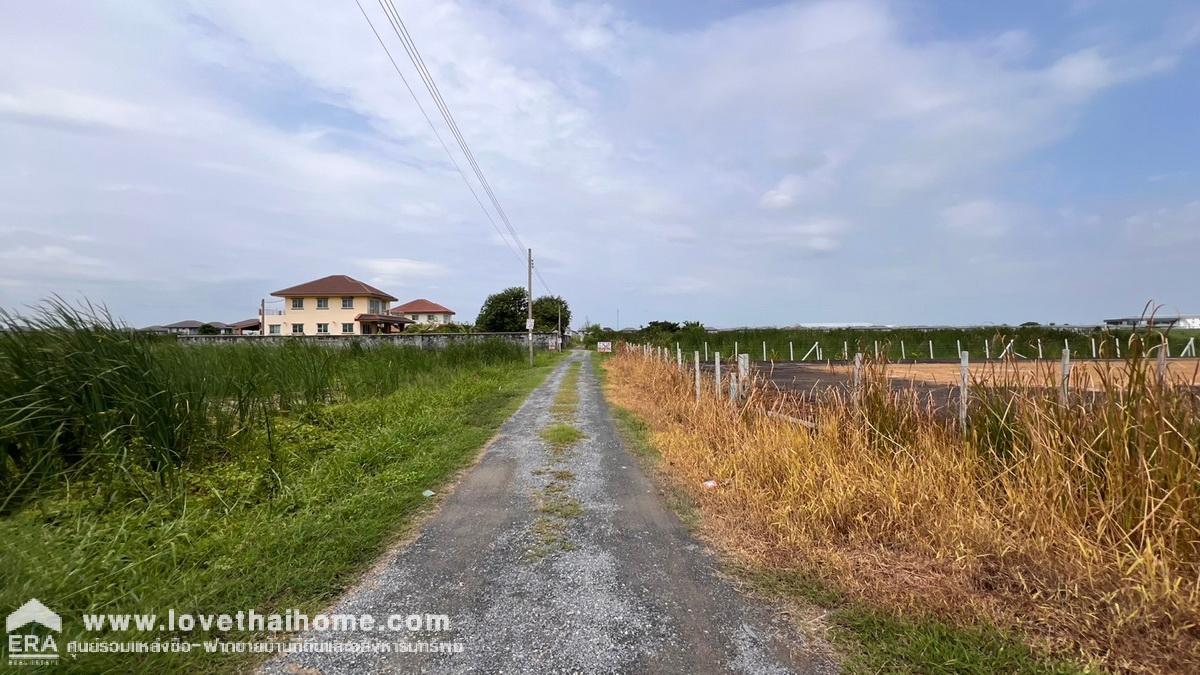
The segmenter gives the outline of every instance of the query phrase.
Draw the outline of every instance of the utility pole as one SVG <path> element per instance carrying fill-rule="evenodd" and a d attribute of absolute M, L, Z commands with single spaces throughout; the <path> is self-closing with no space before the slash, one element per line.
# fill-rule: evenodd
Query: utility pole
<path fill-rule="evenodd" d="M 260 300 L 260 325 L 259 336 L 261 337 L 267 335 L 267 330 L 265 322 L 265 297 Z"/>
<path fill-rule="evenodd" d="M 527 329 L 528 343 L 529 363 L 531 367 L 534 365 L 533 340 L 533 328 L 534 324 L 532 310 L 533 299 L 532 294 L 532 279 L 533 271 L 532 248 L 528 249 L 528 285 L 527 292 L 528 296 L 527 309 L 527 320 L 526 325 Z"/>
<path fill-rule="evenodd" d="M 563 342 L 563 338 L 561 317 L 562 302 L 560 298 L 556 304 L 558 312 L 557 325 L 557 347 L 560 352 Z"/>

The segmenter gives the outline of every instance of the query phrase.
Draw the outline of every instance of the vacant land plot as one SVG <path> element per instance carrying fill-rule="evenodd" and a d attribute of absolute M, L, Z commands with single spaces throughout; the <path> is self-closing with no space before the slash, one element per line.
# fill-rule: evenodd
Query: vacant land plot
<path fill-rule="evenodd" d="M 965 429 L 954 416 L 939 415 L 896 391 L 898 381 L 869 365 L 860 395 L 799 398 L 752 386 L 734 402 L 707 381 L 697 402 L 693 373 L 634 348 L 607 360 L 612 399 L 644 420 L 666 470 L 695 501 L 714 540 L 763 576 L 792 579 L 799 592 L 848 598 L 921 622 L 928 618 L 974 628 L 990 626 L 1067 657 L 1122 670 L 1142 672 L 1198 672 L 1200 664 L 1200 494 L 1200 400 L 1191 387 L 1158 386 L 1154 360 L 1131 358 L 1123 366 L 1126 384 L 1095 396 L 1075 394 L 1062 398 L 1054 379 L 1017 384 L 984 378 L 973 393 Z M 908 669 L 920 672 L 1036 671 L 1021 664 L 973 666 L 953 644 L 957 639 L 939 629 L 903 639 L 924 641 L 921 652 L 940 653 L 939 663 Z M 874 622 L 869 630 L 859 625 L 871 643 L 883 641 L 892 630 Z M 875 662 L 870 672 L 902 670 L 894 661 Z M 825 369 L 830 378 L 845 383 L 846 373 Z"/>
<path fill-rule="evenodd" d="M 983 382 L 1008 381 L 1033 383 L 1051 380 L 1061 375 L 1061 363 L 1056 361 L 1008 361 L 1004 362 L 978 362 L 969 364 L 969 372 L 971 380 Z M 1129 371 L 1125 361 L 1112 359 L 1095 361 L 1079 360 L 1071 362 L 1071 378 L 1075 386 L 1099 390 L 1106 381 L 1122 386 L 1127 383 Z M 892 379 L 930 384 L 956 385 L 960 382 L 961 366 L 956 363 L 897 363 L 887 365 L 887 376 Z M 1200 359 L 1171 359 L 1166 361 L 1167 375 L 1173 382 L 1193 385 L 1200 384 Z M 844 375 L 850 374 L 853 369 L 843 364 L 832 366 L 832 372 Z"/>

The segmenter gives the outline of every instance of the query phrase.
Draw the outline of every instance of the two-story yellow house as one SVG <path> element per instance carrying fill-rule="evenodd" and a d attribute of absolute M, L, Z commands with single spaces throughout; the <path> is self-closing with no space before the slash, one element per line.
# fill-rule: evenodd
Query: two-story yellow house
<path fill-rule="evenodd" d="M 389 294 L 346 275 L 332 275 L 273 292 L 272 296 L 284 298 L 283 313 L 263 316 L 264 336 L 294 335 L 298 336 L 361 335 L 403 331 L 404 326 L 414 322 L 403 317 L 388 314 L 389 304 L 398 300 Z"/>

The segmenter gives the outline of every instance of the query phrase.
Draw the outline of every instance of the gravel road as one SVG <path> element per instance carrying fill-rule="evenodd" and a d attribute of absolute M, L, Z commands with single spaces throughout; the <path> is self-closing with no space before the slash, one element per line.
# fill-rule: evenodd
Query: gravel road
<path fill-rule="evenodd" d="M 776 611 L 742 595 L 718 573 L 715 558 L 694 540 L 664 502 L 615 433 L 588 352 L 573 352 L 505 424 L 477 465 L 468 472 L 412 542 L 393 551 L 328 612 L 372 616 L 427 614 L 448 616 L 449 631 L 310 632 L 305 638 L 366 644 L 381 651 L 289 654 L 265 664 L 264 673 L 452 672 L 557 673 L 752 673 L 835 672 L 833 664 Z M 575 414 L 554 410 L 554 397 L 571 364 L 581 363 Z M 573 446 L 557 450 L 542 439 L 541 429 L 557 422 L 572 424 L 584 434 Z M 449 653 L 382 651 L 382 644 L 429 642 L 460 645 Z"/>

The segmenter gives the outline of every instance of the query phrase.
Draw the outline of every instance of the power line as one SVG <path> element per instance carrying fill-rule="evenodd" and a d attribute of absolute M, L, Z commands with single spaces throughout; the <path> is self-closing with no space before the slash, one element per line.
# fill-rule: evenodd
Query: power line
<path fill-rule="evenodd" d="M 453 115 L 407 28 L 391 0 L 378 0 L 380 6 L 434 103 L 455 140 L 512 240 L 522 251 L 526 248 L 475 157 Z M 354 0 L 403 83 L 453 164 L 491 224 L 508 246 L 508 241 L 457 162 L 399 67 L 359 1 Z M 547 293 L 553 294 L 540 271 L 535 268 L 534 272 Z M 523 258 L 521 251 L 513 250 L 518 257 Z"/>
<path fill-rule="evenodd" d="M 355 0 L 356 4 L 394 69 L 397 74 L 451 162 L 493 228 L 509 250 L 520 259 L 524 259 L 520 251 L 509 241 L 481 200 L 475 189 L 459 165 L 418 98 L 380 35 L 359 1 Z"/>
<path fill-rule="evenodd" d="M 525 247 L 484 174 L 442 95 L 431 73 L 427 67 L 411 35 L 391 0 L 377 0 L 389 20 L 395 33 L 400 40 L 410 59 L 447 124 L 476 175 L 509 233 L 521 248 Z"/>

